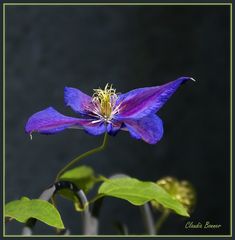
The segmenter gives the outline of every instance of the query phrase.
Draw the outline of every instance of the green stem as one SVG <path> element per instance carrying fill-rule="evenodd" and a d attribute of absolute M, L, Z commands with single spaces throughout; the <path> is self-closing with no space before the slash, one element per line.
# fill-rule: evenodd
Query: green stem
<path fill-rule="evenodd" d="M 162 225 L 166 220 L 168 217 L 170 213 L 170 211 L 166 209 L 164 209 L 160 217 L 156 223 L 155 228 L 156 226 L 157 234 L 158 234 L 160 229 Z"/>
<path fill-rule="evenodd" d="M 93 154 L 101 151 L 106 147 L 107 143 L 107 138 L 108 136 L 107 131 L 104 136 L 103 142 L 102 145 L 96 148 L 90 150 L 80 155 L 67 164 L 66 166 L 59 171 L 56 177 L 55 182 L 57 182 L 62 174 L 69 169 L 72 165 L 76 164 L 76 163 L 84 158 L 85 158 Z"/>

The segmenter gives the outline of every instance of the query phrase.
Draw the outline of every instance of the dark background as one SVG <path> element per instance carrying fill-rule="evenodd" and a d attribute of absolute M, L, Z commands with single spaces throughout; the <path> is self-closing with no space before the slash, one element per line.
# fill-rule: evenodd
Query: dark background
<path fill-rule="evenodd" d="M 198 199 L 196 208 L 190 219 L 186 219 L 172 214 L 161 230 L 161 234 L 229 234 L 229 67 L 229 6 L 223 6 L 82 6 L 6 6 L 6 202 L 25 196 L 36 198 L 54 179 L 56 174 L 66 163 L 79 154 L 100 144 L 102 137 L 92 137 L 79 130 L 68 130 L 56 135 L 48 136 L 34 134 L 32 142 L 24 132 L 24 126 L 27 120 L 32 114 L 49 106 L 53 106 L 62 113 L 75 117 L 73 112 L 64 106 L 63 95 L 64 86 L 76 87 L 91 95 L 93 88 L 102 87 L 108 82 L 113 84 L 119 92 L 125 92 L 138 87 L 160 85 L 181 76 L 191 76 L 196 79 L 196 83 L 190 82 L 180 88 L 158 114 L 163 119 L 165 132 L 162 140 L 157 145 L 149 145 L 131 138 L 128 133 L 121 132 L 115 137 L 110 137 L 108 147 L 105 151 L 86 159 L 83 163 L 91 166 L 99 173 L 107 176 L 121 172 L 140 179 L 154 181 L 167 175 L 190 181 L 197 190 Z M 138 209 L 124 201 L 110 198 L 105 201 L 101 214 L 100 234 L 118 234 L 113 227 L 114 220 L 124 221 L 128 226 L 131 234 L 143 234 L 142 220 Z M 61 200 L 59 205 L 64 222 L 75 235 L 80 233 L 79 221 L 80 217 L 78 213 L 74 213 L 72 203 Z M 216 230 L 184 229 L 187 220 L 195 223 L 209 221 L 214 224 L 221 224 L 222 228 Z M 6 226 L 6 234 L 20 234 L 22 225 L 13 221 Z M 53 233 L 52 229 L 39 223 L 35 229 L 37 234 Z"/>

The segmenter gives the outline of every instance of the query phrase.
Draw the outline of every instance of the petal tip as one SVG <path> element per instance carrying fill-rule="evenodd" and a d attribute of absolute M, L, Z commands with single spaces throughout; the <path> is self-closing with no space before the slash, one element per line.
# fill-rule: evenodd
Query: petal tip
<path fill-rule="evenodd" d="M 64 93 L 66 93 L 69 89 L 69 87 L 65 86 L 64 89 Z"/>
<path fill-rule="evenodd" d="M 191 80 L 195 82 L 197 81 L 193 78 L 191 77 L 184 77 L 186 76 L 178 78 L 180 79 L 184 82 L 189 81 L 187 80 Z"/>
<path fill-rule="evenodd" d="M 70 90 L 70 87 L 65 86 L 64 89 L 64 91 L 68 91 L 69 88 Z"/>

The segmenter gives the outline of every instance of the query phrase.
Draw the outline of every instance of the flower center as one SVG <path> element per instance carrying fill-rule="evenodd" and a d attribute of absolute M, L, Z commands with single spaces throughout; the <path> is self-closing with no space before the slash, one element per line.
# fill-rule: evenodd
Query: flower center
<path fill-rule="evenodd" d="M 101 119 L 107 122 L 111 122 L 109 121 L 114 117 L 112 116 L 118 112 L 118 106 L 116 106 L 116 103 L 118 96 L 116 92 L 116 89 L 112 88 L 112 85 L 106 84 L 105 88 L 103 89 L 93 89 L 94 91 L 94 93 L 92 97 L 92 101 L 94 106 L 94 110 L 93 113 L 99 117 Z"/>

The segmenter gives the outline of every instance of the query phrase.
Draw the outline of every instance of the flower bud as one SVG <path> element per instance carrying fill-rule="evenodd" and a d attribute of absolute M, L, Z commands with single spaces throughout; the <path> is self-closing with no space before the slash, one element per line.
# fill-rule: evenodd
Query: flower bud
<path fill-rule="evenodd" d="M 173 177 L 167 176 L 157 181 L 156 184 L 161 187 L 169 193 L 172 197 L 180 202 L 186 209 L 188 213 L 192 212 L 195 206 L 196 200 L 196 192 L 194 188 L 191 184 L 191 183 L 185 180 L 180 181 L 177 179 Z M 156 201 L 152 201 L 151 203 L 153 208 L 163 211 L 164 207 Z"/>

